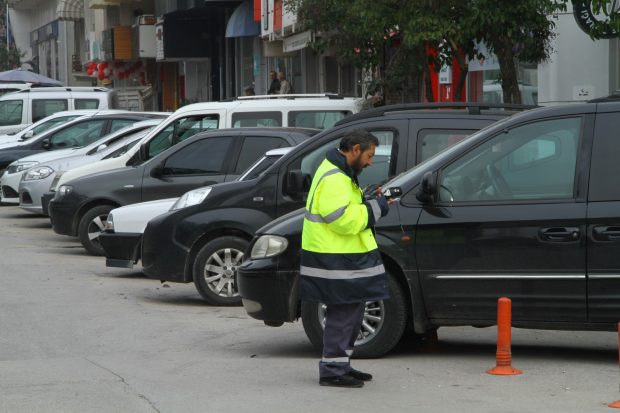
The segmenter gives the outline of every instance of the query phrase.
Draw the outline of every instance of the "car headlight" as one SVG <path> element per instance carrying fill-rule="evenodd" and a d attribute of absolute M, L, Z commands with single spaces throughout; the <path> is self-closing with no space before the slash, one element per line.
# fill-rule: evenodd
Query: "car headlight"
<path fill-rule="evenodd" d="M 259 237 L 253 246 L 251 252 L 251 259 L 261 259 L 275 256 L 280 254 L 285 251 L 288 246 L 288 240 L 284 237 L 273 235 L 264 235 Z"/>
<path fill-rule="evenodd" d="M 37 180 L 44 179 L 51 175 L 55 171 L 51 167 L 45 166 L 40 167 L 35 167 L 26 172 L 23 178 L 24 181 Z"/>
<path fill-rule="evenodd" d="M 61 185 L 58 190 L 58 195 L 62 197 L 63 196 L 70 194 L 73 190 L 73 187 L 69 185 Z"/>
<path fill-rule="evenodd" d="M 33 161 L 26 161 L 22 162 L 18 161 L 9 165 L 7 169 L 7 173 L 10 174 L 17 173 L 33 167 L 40 163 L 39 162 Z"/>
<path fill-rule="evenodd" d="M 104 231 L 113 232 L 114 230 L 114 224 L 113 219 L 114 221 L 113 214 L 111 213 L 109 213 L 106 219 L 104 226 Z"/>
<path fill-rule="evenodd" d="M 199 204 L 206 198 L 211 191 L 212 187 L 208 186 L 208 187 L 199 188 L 194 190 L 189 191 L 184 194 L 174 203 L 170 209 L 172 211 L 180 209 Z"/>

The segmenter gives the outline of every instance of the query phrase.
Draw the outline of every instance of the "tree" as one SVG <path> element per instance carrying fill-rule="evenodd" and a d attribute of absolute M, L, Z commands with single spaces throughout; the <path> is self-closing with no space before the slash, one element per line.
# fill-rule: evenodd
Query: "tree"
<path fill-rule="evenodd" d="M 566 10 L 567 0 L 352 0 L 285 0 L 285 5 L 298 16 L 298 22 L 306 29 L 314 30 L 318 37 L 313 46 L 319 50 L 333 49 L 340 59 L 366 69 L 380 68 L 377 80 L 382 87 L 407 95 L 406 91 L 417 90 L 415 83 L 426 78 L 427 101 L 433 100 L 430 84 L 430 70 L 439 71 L 442 66 L 451 64 L 454 59 L 462 70 L 456 86 L 457 97 L 467 81 L 468 59 L 482 56 L 476 45 L 483 44 L 498 57 L 504 103 L 521 103 L 517 74 L 518 62 L 542 63 L 551 56 L 555 25 L 553 14 Z M 576 1 L 591 1 L 594 13 L 601 11 L 609 17 L 608 22 L 620 32 L 620 14 L 610 12 L 618 0 L 571 0 Z M 602 29 L 591 34 L 594 39 L 603 37 L 606 32 Z"/>

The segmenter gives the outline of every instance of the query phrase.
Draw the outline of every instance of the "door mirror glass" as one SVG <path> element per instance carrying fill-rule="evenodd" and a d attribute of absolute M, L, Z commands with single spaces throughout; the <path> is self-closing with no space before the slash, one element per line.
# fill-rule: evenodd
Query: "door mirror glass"
<path fill-rule="evenodd" d="M 433 203 L 436 193 L 436 189 L 435 176 L 432 171 L 427 171 L 423 176 L 416 198 L 420 201 L 426 204 Z"/>
<path fill-rule="evenodd" d="M 46 139 L 43 140 L 41 144 L 44 149 L 49 150 L 51 147 L 50 140 L 46 138 Z"/>
<path fill-rule="evenodd" d="M 288 172 L 288 176 L 286 182 L 286 192 L 290 194 L 301 194 L 306 193 L 310 190 L 311 179 L 310 175 L 305 174 L 299 169 L 295 169 Z"/>

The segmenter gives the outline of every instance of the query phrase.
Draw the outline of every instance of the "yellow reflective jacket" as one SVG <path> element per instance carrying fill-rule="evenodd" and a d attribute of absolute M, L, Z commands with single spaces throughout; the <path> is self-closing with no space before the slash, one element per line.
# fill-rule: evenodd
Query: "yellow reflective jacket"
<path fill-rule="evenodd" d="M 346 303 L 384 299 L 388 297 L 386 274 L 371 226 L 380 215 L 379 207 L 363 201 L 363 194 L 357 184 L 355 175 L 346 162 L 346 158 L 336 150 L 331 150 L 315 174 L 307 201 L 302 236 L 301 269 L 301 298 L 306 301 L 317 301 L 325 303 Z"/>

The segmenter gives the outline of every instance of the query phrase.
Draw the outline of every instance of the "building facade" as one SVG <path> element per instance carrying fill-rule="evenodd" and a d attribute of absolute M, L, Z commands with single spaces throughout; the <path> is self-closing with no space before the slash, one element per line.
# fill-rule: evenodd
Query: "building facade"
<path fill-rule="evenodd" d="M 25 55 L 21 60 L 43 75 L 57 79 L 68 85 L 101 85 L 116 88 L 127 100 L 125 107 L 172 111 L 185 104 L 202 101 L 221 100 L 243 95 L 246 86 L 252 86 L 257 95 L 267 93 L 270 71 L 283 72 L 292 85 L 294 93 L 335 93 L 351 96 L 364 96 L 370 78 L 354 67 L 340 63 L 334 51 L 318 53 L 309 47 L 314 35 L 311 31 L 300 31 L 296 16 L 286 9 L 280 0 L 8 0 L 13 33 L 17 46 Z M 617 35 L 611 32 L 608 39 L 593 41 L 574 17 L 584 13 L 571 9 L 555 17 L 558 34 L 553 44 L 554 50 L 549 62 L 539 65 L 521 64 L 519 70 L 524 94 L 542 105 L 584 100 L 605 95 L 617 89 L 620 76 Z M 490 53 L 487 59 L 469 62 L 467 83 L 462 95 L 457 97 L 454 92 L 458 68 L 445 68 L 434 74 L 431 84 L 434 99 L 439 101 L 474 100 L 501 101 L 501 89 L 497 83 L 499 67 Z"/>

